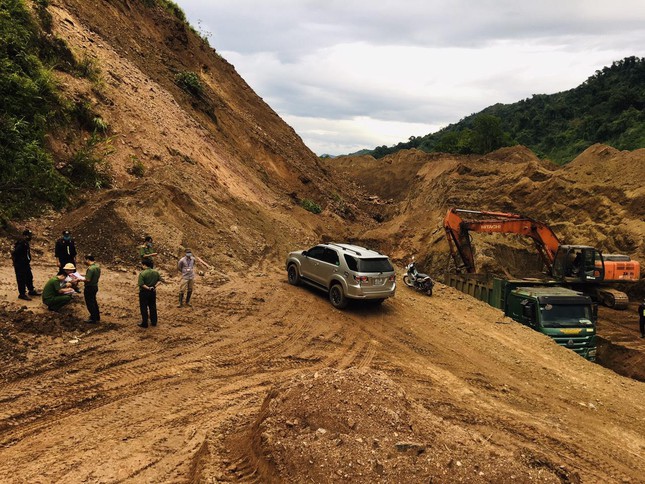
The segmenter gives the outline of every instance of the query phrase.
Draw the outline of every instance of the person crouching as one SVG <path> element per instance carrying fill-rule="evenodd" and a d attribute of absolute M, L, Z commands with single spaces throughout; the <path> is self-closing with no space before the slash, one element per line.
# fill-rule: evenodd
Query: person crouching
<path fill-rule="evenodd" d="M 72 300 L 72 295 L 75 291 L 65 281 L 67 274 L 64 270 L 60 270 L 56 276 L 48 281 L 43 288 L 42 297 L 43 303 L 52 311 L 58 311 Z"/>

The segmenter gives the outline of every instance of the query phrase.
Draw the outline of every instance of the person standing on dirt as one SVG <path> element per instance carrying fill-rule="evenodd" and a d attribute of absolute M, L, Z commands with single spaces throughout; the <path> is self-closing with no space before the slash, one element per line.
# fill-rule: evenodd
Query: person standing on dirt
<path fill-rule="evenodd" d="M 70 290 L 64 282 L 65 278 L 67 277 L 67 273 L 61 269 L 55 277 L 50 279 L 44 286 L 42 294 L 42 302 L 52 311 L 58 311 L 72 300 L 72 294 L 66 293 Z"/>
<path fill-rule="evenodd" d="M 181 277 L 179 292 L 179 307 L 184 306 L 184 293 L 186 296 L 185 305 L 191 307 L 191 303 L 190 302 L 194 287 L 195 273 L 194 269 L 195 265 L 195 259 L 190 249 L 186 249 L 185 256 L 179 260 L 178 267 Z"/>
<path fill-rule="evenodd" d="M 101 273 L 101 270 L 99 266 L 95 261 L 95 257 L 91 254 L 85 255 L 85 263 L 88 267 L 85 276 L 84 295 L 86 306 L 90 315 L 89 319 L 86 320 L 86 323 L 93 324 L 100 322 L 100 313 L 97 299 L 98 285 Z"/>
<path fill-rule="evenodd" d="M 31 260 L 30 243 L 32 236 L 32 232 L 27 228 L 18 239 L 11 254 L 16 277 L 19 294 L 18 298 L 27 301 L 31 300 L 30 296 L 37 296 L 41 294 L 39 291 L 35 290 L 33 283 L 33 275 L 30 264 Z"/>
<path fill-rule="evenodd" d="M 76 266 L 76 257 L 77 253 L 74 239 L 73 239 L 69 230 L 64 230 L 62 233 L 62 237 L 57 240 L 55 246 L 55 256 L 59 263 L 59 268 L 63 268 L 67 263 Z"/>
<path fill-rule="evenodd" d="M 137 326 L 147 328 L 149 319 L 152 326 L 156 326 L 158 321 L 156 303 L 156 286 L 162 280 L 159 272 L 153 269 L 153 262 L 149 259 L 143 259 L 141 263 L 143 269 L 138 278 L 140 312 L 141 310 L 142 322 Z"/>
<path fill-rule="evenodd" d="M 154 251 L 152 237 L 148 235 L 145 237 L 143 245 L 139 247 L 139 253 L 142 261 L 149 260 L 152 264 L 150 268 L 154 267 L 154 258 L 158 253 Z"/>
<path fill-rule="evenodd" d="M 643 302 L 638 306 L 639 319 L 640 337 L 645 339 L 645 300 L 643 300 Z"/>

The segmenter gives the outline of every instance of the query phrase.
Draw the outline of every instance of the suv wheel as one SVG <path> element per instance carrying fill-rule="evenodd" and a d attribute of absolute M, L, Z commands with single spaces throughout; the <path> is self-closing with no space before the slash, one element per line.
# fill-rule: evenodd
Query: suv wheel
<path fill-rule="evenodd" d="M 342 286 L 339 284 L 335 284 L 330 287 L 329 293 L 329 298 L 331 303 L 335 308 L 339 309 L 343 309 L 347 306 L 349 301 L 346 297 L 343 292 Z"/>
<path fill-rule="evenodd" d="M 294 285 L 299 285 L 300 283 L 300 276 L 297 268 L 295 264 L 291 264 L 288 268 L 288 280 L 289 284 Z"/>

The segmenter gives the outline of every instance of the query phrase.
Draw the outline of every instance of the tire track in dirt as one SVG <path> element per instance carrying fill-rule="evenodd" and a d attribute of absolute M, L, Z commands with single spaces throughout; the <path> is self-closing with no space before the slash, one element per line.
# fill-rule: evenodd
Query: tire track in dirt
<path fill-rule="evenodd" d="M 383 370 L 432 411 L 466 429 L 489 429 L 537 453 L 542 448 L 549 456 L 561 454 L 567 465 L 577 462 L 588 476 L 611 476 L 620 481 L 625 462 L 637 469 L 643 465 L 633 456 L 624 457 L 617 448 L 610 456 L 617 464 L 602 463 L 593 473 L 581 447 L 551 431 L 545 413 L 529 414 L 528 409 L 533 401 L 499 393 L 500 382 L 485 378 L 486 369 L 475 370 L 469 352 L 461 365 L 445 363 L 454 359 L 463 334 L 452 324 L 443 325 L 440 318 L 421 319 L 418 314 L 442 313 L 444 305 L 430 298 L 418 299 L 405 293 L 377 308 L 357 303 L 341 313 L 331 308 L 323 294 L 287 285 L 280 273 L 251 285 L 247 281 L 233 282 L 208 291 L 215 310 L 196 308 L 190 312 L 170 308 L 157 332 L 130 333 L 130 328 L 118 327 L 127 337 L 103 344 L 111 351 L 101 355 L 94 350 L 68 367 L 55 368 L 45 374 L 52 388 L 49 415 L 24 415 L 22 424 L 2 434 L 2 441 L 12 450 L 11 469 L 0 463 L 0 473 L 29 468 L 34 456 L 26 446 L 28 442 L 45 439 L 61 453 L 86 453 L 111 445 L 110 439 L 122 439 L 123 452 L 109 457 L 111 463 L 128 471 L 119 477 L 104 470 L 102 476 L 111 482 L 134 480 L 184 481 L 200 448 L 182 434 L 193 429 L 216 434 L 250 426 L 271 386 L 297 375 L 327 367 L 341 369 L 353 367 Z M 224 475 L 247 482 L 263 482 L 257 458 L 251 449 L 226 458 L 229 463 L 222 466 L 236 469 Z M 66 476 L 70 482 L 86 479 L 81 463 L 43 461 L 43 466 L 51 466 L 51 476 Z M 20 405 L 26 411 L 37 408 L 38 398 L 23 388 L 6 402 L 13 411 Z M 169 410 L 152 420 L 145 409 L 160 401 Z M 96 436 L 99 440 L 91 445 L 69 439 Z M 253 300 L 268 283 L 275 290 Z M 459 404 L 450 408 L 437 404 L 454 398 Z M 150 454 L 140 462 L 127 452 Z M 435 338 L 445 338 L 443 347 L 433 343 Z M 99 455 L 96 465 L 100 466 L 108 457 Z M 97 335 L 98 346 L 109 337 Z M 84 401 L 81 408 L 73 407 L 74 400 Z M 204 324 L 195 324 L 193 318 L 203 318 Z M 459 340 L 445 340 L 452 332 Z M 575 438 L 585 440 L 582 431 Z"/>
<path fill-rule="evenodd" d="M 77 394 L 89 390 L 93 390 L 97 384 L 103 385 L 103 391 L 108 391 L 116 394 L 93 404 L 92 410 L 131 398 L 158 385 L 159 381 L 172 377 L 179 371 L 186 371 L 196 361 L 206 361 L 208 366 L 233 367 L 236 362 L 228 357 L 213 361 L 212 353 L 231 354 L 234 346 L 242 354 L 246 353 L 245 349 L 234 343 L 219 346 L 214 352 L 212 348 L 205 349 L 212 342 L 206 341 L 201 343 L 194 341 L 186 347 L 187 343 L 184 339 L 181 353 L 173 355 L 170 363 L 155 362 L 159 348 L 165 342 L 158 342 L 136 361 L 123 360 L 103 365 L 103 374 L 90 385 L 79 383 L 77 387 Z M 13 432 L 9 439 L 13 441 L 16 436 L 24 437 L 61 423 L 65 416 L 59 414 L 59 418 L 23 425 L 19 433 Z M 272 344 L 269 353 L 279 355 L 284 348 L 293 349 L 293 342 L 299 339 L 304 332 L 306 324 L 302 324 L 278 344 Z M 265 358 L 266 352 L 261 352 L 254 360 L 246 362 L 245 367 L 233 372 L 243 375 L 256 366 L 258 361 Z M 257 391 L 255 387 L 236 387 L 229 397 L 236 399 L 245 394 L 253 394 Z M 257 338 L 250 338 L 245 343 L 246 347 L 258 351 Z M 76 381 L 68 379 L 67 385 L 75 385 Z M 69 417 L 73 417 L 75 413 L 72 407 Z M 131 391 L 121 391 L 126 385 Z M 150 379 L 149 374 L 155 374 L 156 378 Z M 116 381 L 118 385 L 110 385 Z M 128 368 L 122 367 L 129 364 Z"/>
<path fill-rule="evenodd" d="M 48 394 L 55 399 L 69 395 L 68 388 L 74 388 L 73 398 L 66 404 L 59 405 L 51 409 L 56 411 L 73 410 L 78 404 L 78 396 L 83 401 L 83 395 L 94 395 L 99 387 L 102 393 L 117 392 L 124 387 L 136 388 L 138 390 L 121 393 L 117 398 L 121 400 L 126 399 L 137 392 L 142 390 L 141 385 L 154 385 L 160 380 L 171 378 L 182 371 L 189 369 L 204 353 L 203 348 L 211 346 L 211 341 L 201 341 L 197 338 L 181 338 L 181 352 L 172 354 L 170 358 L 160 359 L 158 354 L 168 350 L 168 343 L 176 343 L 172 340 L 153 339 L 144 334 L 141 339 L 146 338 L 146 353 L 138 352 L 138 359 L 122 360 L 123 364 L 112 362 L 100 364 L 109 371 L 104 371 L 97 377 L 96 373 L 88 378 L 85 372 L 66 372 L 60 377 L 49 377 L 53 382 L 49 385 Z M 22 427 L 23 435 L 28 435 L 56 424 L 59 419 L 46 423 L 46 414 L 39 417 L 41 423 L 35 422 Z M 246 304 L 227 301 L 218 307 L 228 309 L 231 314 L 241 314 L 248 315 L 253 308 Z M 115 402 L 115 397 L 102 397 L 102 406 Z M 22 380 L 10 385 L 8 389 L 29 383 Z M 15 420 L 18 415 L 5 415 L 7 419 Z M 35 412 L 22 411 L 24 416 Z M 14 431 L 21 424 L 14 422 Z M 93 366 L 91 360 L 84 363 L 89 366 Z M 47 373 L 57 373 L 55 368 Z M 81 353 L 87 353 L 96 346 Z M 224 355 L 232 351 L 222 351 Z M 104 351 L 98 358 L 106 355 Z M 8 438 L 13 441 L 13 434 Z M 235 343 L 227 345 L 233 347 Z M 149 375 L 156 375 L 152 379 Z"/>

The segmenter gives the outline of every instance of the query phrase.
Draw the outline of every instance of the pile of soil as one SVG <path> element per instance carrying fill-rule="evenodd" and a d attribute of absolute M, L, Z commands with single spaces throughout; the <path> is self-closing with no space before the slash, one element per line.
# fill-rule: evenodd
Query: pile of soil
<path fill-rule="evenodd" d="M 331 482 L 336 480 L 356 482 L 507 482 L 511 481 L 560 482 L 577 481 L 576 473 L 571 474 L 545 459 L 499 448 L 489 443 L 483 435 L 474 435 L 446 421 L 409 399 L 404 390 L 382 372 L 356 369 L 341 370 L 326 368 L 311 374 L 304 374 L 275 387 L 266 398 L 250 436 L 258 461 L 257 466 L 267 474 L 261 476 L 262 481 L 280 480 L 286 482 Z"/>

